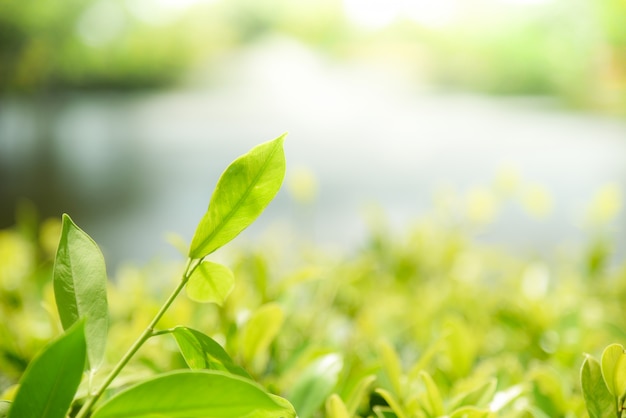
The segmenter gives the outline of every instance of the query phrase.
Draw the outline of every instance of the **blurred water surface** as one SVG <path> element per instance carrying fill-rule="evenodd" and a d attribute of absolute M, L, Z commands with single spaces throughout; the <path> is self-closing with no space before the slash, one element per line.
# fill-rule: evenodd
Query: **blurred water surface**
<path fill-rule="evenodd" d="M 174 252 L 163 238 L 166 232 L 177 232 L 188 241 L 206 207 L 217 178 L 229 162 L 255 145 L 289 131 L 286 147 L 289 177 L 303 168 L 315 174 L 318 192 L 316 200 L 306 209 L 283 189 L 260 220 L 245 236 L 253 239 L 273 224 L 291 224 L 298 237 L 329 246 L 348 248 L 358 245 L 365 232 L 362 209 L 374 203 L 387 213 L 392 227 L 400 229 L 432 206 L 432 198 L 442 187 L 478 196 L 499 176 L 537 187 L 539 200 L 550 198 L 541 219 L 532 219 L 514 205 L 505 206 L 491 226 L 481 231 L 480 238 L 537 252 L 562 243 L 575 245 L 588 236 L 584 226 L 585 211 L 595 192 L 608 183 L 619 195 L 626 189 L 626 122 L 615 118 L 562 111 L 546 98 L 499 98 L 431 90 L 415 84 L 408 74 L 375 65 L 337 64 L 292 41 L 275 38 L 230 55 L 219 67 L 211 68 L 211 83 L 199 83 L 202 72 L 191 78 L 188 88 L 162 92 L 138 94 L 108 93 L 74 93 L 34 100 L 5 98 L 0 101 L 0 158 L 2 226 L 10 225 L 18 198 L 33 200 L 45 216 L 58 216 L 66 210 L 99 243 L 113 266 L 123 260 L 141 262 Z M 623 212 L 607 231 L 623 245 L 626 227 Z"/>

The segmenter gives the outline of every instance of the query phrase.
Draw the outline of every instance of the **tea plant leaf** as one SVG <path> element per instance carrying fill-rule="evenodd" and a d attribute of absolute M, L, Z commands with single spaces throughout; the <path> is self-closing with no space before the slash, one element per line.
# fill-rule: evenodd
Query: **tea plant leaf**
<path fill-rule="evenodd" d="M 337 394 L 333 394 L 326 400 L 326 418 L 352 418 L 346 406 L 341 399 Z"/>
<path fill-rule="evenodd" d="M 581 369 L 581 384 L 583 395 L 590 418 L 602 418 L 614 416 L 615 412 L 615 399 L 608 390 L 603 378 L 600 363 L 590 356 L 586 356 Z"/>
<path fill-rule="evenodd" d="M 208 336 L 196 330 L 185 327 L 177 327 L 172 331 L 183 357 L 191 369 L 203 369 L 220 370 L 244 377 L 251 378 L 249 374 L 240 366 L 236 365 L 220 344 Z"/>
<path fill-rule="evenodd" d="M 386 390 L 378 387 L 375 391 L 386 401 L 389 406 L 397 416 L 399 418 L 408 418 L 407 414 L 402 407 L 399 401 L 393 394 Z"/>
<path fill-rule="evenodd" d="M 358 409 L 361 404 L 369 394 L 370 389 L 372 385 L 376 379 L 376 375 L 368 375 L 359 381 L 357 385 L 347 397 L 346 405 L 349 415 L 351 416 L 355 415 Z"/>
<path fill-rule="evenodd" d="M 443 403 L 440 392 L 436 384 L 430 375 L 427 372 L 423 371 L 419 373 L 419 375 L 426 389 L 424 407 L 429 416 L 438 417 L 444 415 Z"/>
<path fill-rule="evenodd" d="M 58 339 L 43 349 L 29 364 L 21 380 L 18 390 L 8 414 L 8 418 L 65 418 L 81 380 L 86 360 L 86 346 L 84 328 L 84 323 L 81 321 Z"/>
<path fill-rule="evenodd" d="M 605 348 L 602 355 L 601 362 L 601 367 L 603 378 L 610 393 L 616 397 L 621 397 L 626 391 L 626 353 L 622 345 L 618 344 L 612 344 Z"/>
<path fill-rule="evenodd" d="M 387 407 L 375 406 L 373 408 L 374 413 L 375 413 L 377 418 L 398 418 L 398 417 L 391 408 Z"/>
<path fill-rule="evenodd" d="M 386 341 L 381 341 L 379 348 L 379 352 L 384 372 L 388 378 L 396 396 L 402 396 L 402 381 L 401 383 L 402 371 L 400 361 L 394 348 Z"/>
<path fill-rule="evenodd" d="M 104 403 L 93 413 L 92 418 L 152 418 L 156 417 L 179 418 L 295 418 L 296 414 L 292 406 L 285 400 L 277 401 L 275 397 L 265 392 L 252 381 L 218 371 L 200 370 L 178 370 L 144 381 L 117 394 Z"/>
<path fill-rule="evenodd" d="M 229 242 L 245 229 L 256 219 L 275 196 L 280 188 L 285 174 L 285 159 L 283 145 L 285 134 L 275 139 L 259 145 L 234 161 L 220 177 L 209 204 L 208 210 L 200 222 L 193 237 L 188 256 L 193 259 L 202 258 Z"/>
<path fill-rule="evenodd" d="M 304 369 L 299 378 L 294 385 L 288 397 L 298 413 L 298 418 L 307 418 L 312 417 L 317 409 L 323 404 L 325 400 L 332 392 L 337 382 L 338 377 L 343 365 L 343 359 L 337 354 L 328 354 L 316 360 Z"/>
<path fill-rule="evenodd" d="M 487 406 L 489 402 L 493 397 L 496 392 L 497 386 L 497 380 L 493 378 L 481 385 L 458 396 L 452 401 L 451 408 L 453 409 L 465 406 L 473 406 L 480 407 Z"/>
<path fill-rule="evenodd" d="M 278 334 L 284 321 L 284 313 L 281 307 L 275 303 L 268 303 L 258 308 L 253 314 L 242 330 L 241 341 L 241 352 L 243 360 L 249 365 L 260 355 L 266 352 L 269 346 Z"/>
<path fill-rule="evenodd" d="M 108 326 L 107 287 L 107 275 L 103 256 L 96 243 L 72 221 L 68 215 L 64 214 L 62 220 L 62 232 L 56 255 L 53 273 L 54 292 L 58 311 L 64 329 L 68 329 L 81 318 L 85 318 L 85 335 L 87 346 L 88 366 L 93 370 L 97 369 L 101 363 L 104 355 Z"/>
<path fill-rule="evenodd" d="M 187 295 L 193 300 L 197 302 L 209 303 L 212 302 L 220 306 L 222 305 L 226 298 L 233 288 L 235 280 L 232 272 L 225 266 L 212 262 L 204 261 L 196 268 L 189 279 L 186 287 Z"/>

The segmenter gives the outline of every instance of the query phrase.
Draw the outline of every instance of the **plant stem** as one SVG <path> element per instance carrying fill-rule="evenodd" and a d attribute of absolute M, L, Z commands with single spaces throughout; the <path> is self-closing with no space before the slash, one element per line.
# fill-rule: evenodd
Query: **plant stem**
<path fill-rule="evenodd" d="M 75 418 L 85 418 L 89 411 L 121 371 L 145 342 L 155 334 L 154 329 L 159 321 L 169 308 L 185 286 L 194 270 L 196 269 L 202 260 L 195 260 L 189 259 L 185 268 L 182 278 L 177 286 L 162 306 L 149 324 L 135 341 L 125 354 L 119 361 L 96 392 L 92 395 L 82 407 Z"/>

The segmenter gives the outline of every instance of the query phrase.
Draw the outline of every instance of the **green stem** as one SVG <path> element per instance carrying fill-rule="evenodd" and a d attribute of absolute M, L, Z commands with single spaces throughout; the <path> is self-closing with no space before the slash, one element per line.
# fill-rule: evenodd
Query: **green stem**
<path fill-rule="evenodd" d="M 162 306 L 149 324 L 116 365 L 99 388 L 87 401 L 82 407 L 75 418 L 85 418 L 89 411 L 117 376 L 141 347 L 149 338 L 155 335 L 154 329 L 159 321 L 169 308 L 185 286 L 194 270 L 196 269 L 202 260 L 195 260 L 189 259 L 180 282 Z"/>

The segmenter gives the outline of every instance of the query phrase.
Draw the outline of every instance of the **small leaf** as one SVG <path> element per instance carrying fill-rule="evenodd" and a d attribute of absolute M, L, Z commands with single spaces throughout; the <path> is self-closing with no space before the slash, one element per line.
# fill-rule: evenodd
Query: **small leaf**
<path fill-rule="evenodd" d="M 326 418 L 351 418 L 346 406 L 341 399 L 337 394 L 333 394 L 326 400 Z"/>
<path fill-rule="evenodd" d="M 431 416 L 438 417 L 444 415 L 444 411 L 442 398 L 438 388 L 431 376 L 425 371 L 421 371 L 419 375 L 426 389 L 425 404 L 424 406 L 427 412 Z"/>
<path fill-rule="evenodd" d="M 357 385 L 347 397 L 346 406 L 350 416 L 356 415 L 357 410 L 361 404 L 369 394 L 372 385 L 376 379 L 376 375 L 368 375 L 359 381 Z"/>
<path fill-rule="evenodd" d="M 82 378 L 86 357 L 86 347 L 83 322 L 79 322 L 58 339 L 43 349 L 29 364 L 20 382 L 19 388 L 8 414 L 8 418 L 65 418 Z"/>
<path fill-rule="evenodd" d="M 452 401 L 451 406 L 452 409 L 467 406 L 483 407 L 488 405 L 496 392 L 497 386 L 497 380 L 494 378 L 473 389 L 463 393 L 458 396 Z"/>
<path fill-rule="evenodd" d="M 297 411 L 299 418 L 307 418 L 312 417 L 317 410 L 323 405 L 324 401 L 332 392 L 337 382 L 339 374 L 343 366 L 343 361 L 339 354 L 328 354 L 316 360 L 304 369 L 299 378 L 294 385 L 288 397 L 293 404 Z"/>
<path fill-rule="evenodd" d="M 402 407 L 399 401 L 393 394 L 386 390 L 378 387 L 375 391 L 377 393 L 386 401 L 389 406 L 397 416 L 399 418 L 408 418 L 407 414 Z"/>
<path fill-rule="evenodd" d="M 208 336 L 196 330 L 185 327 L 176 327 L 172 332 L 176 340 L 182 354 L 190 368 L 195 369 L 201 369 L 220 370 L 244 377 L 251 378 L 249 374 L 242 368 L 234 363 L 233 361 L 223 348 L 218 343 Z"/>
<path fill-rule="evenodd" d="M 97 245 L 86 233 L 76 226 L 68 215 L 64 213 L 62 223 L 62 232 L 55 260 L 53 275 L 54 290 L 57 307 L 63 327 L 65 331 L 80 319 L 85 318 L 85 334 L 89 367 L 93 370 L 97 369 L 101 363 L 104 355 L 108 327 L 107 286 L 107 277 L 104 259 Z"/>
<path fill-rule="evenodd" d="M 269 346 L 278 334 L 284 321 L 284 313 L 281 307 L 276 303 L 268 303 L 260 307 L 254 312 L 242 331 L 241 340 L 241 352 L 243 359 L 247 364 L 251 364 L 259 356 L 266 353 Z M 260 361 L 261 365 L 265 361 Z"/>
<path fill-rule="evenodd" d="M 283 145 L 285 134 L 275 139 L 262 144 L 255 147 L 246 154 L 236 159 L 225 171 L 220 178 L 209 203 L 208 210 L 200 222 L 193 237 L 188 257 L 199 260 L 229 242 L 251 224 L 262 212 L 275 196 L 279 190 L 285 175 L 285 159 Z"/>
<path fill-rule="evenodd" d="M 618 344 L 612 344 L 605 348 L 601 360 L 601 366 L 603 378 L 610 393 L 617 398 L 621 397 L 626 391 L 626 353 L 622 345 Z"/>
<path fill-rule="evenodd" d="M 611 416 L 615 414 L 615 399 L 608 390 L 602 375 L 601 367 L 598 361 L 588 355 L 584 361 L 581 370 L 581 384 L 583 395 L 590 418 L 603 418 Z"/>
<path fill-rule="evenodd" d="M 379 346 L 379 352 L 384 372 L 388 378 L 396 396 L 402 396 L 402 381 L 401 383 L 402 371 L 400 361 L 395 349 L 386 341 L 382 341 Z"/>
<path fill-rule="evenodd" d="M 117 394 L 101 405 L 93 414 L 91 418 L 151 418 L 155 417 L 184 418 L 295 418 L 296 414 L 291 405 L 284 399 L 277 401 L 277 397 L 271 395 L 262 390 L 258 385 L 247 379 L 217 371 L 201 370 L 180 370 L 158 376 L 131 387 Z"/>
<path fill-rule="evenodd" d="M 220 264 L 204 261 L 195 270 L 190 277 L 186 287 L 187 295 L 193 300 L 197 302 L 209 303 L 212 302 L 221 306 L 233 288 L 235 282 L 233 273 L 226 267 Z"/>

